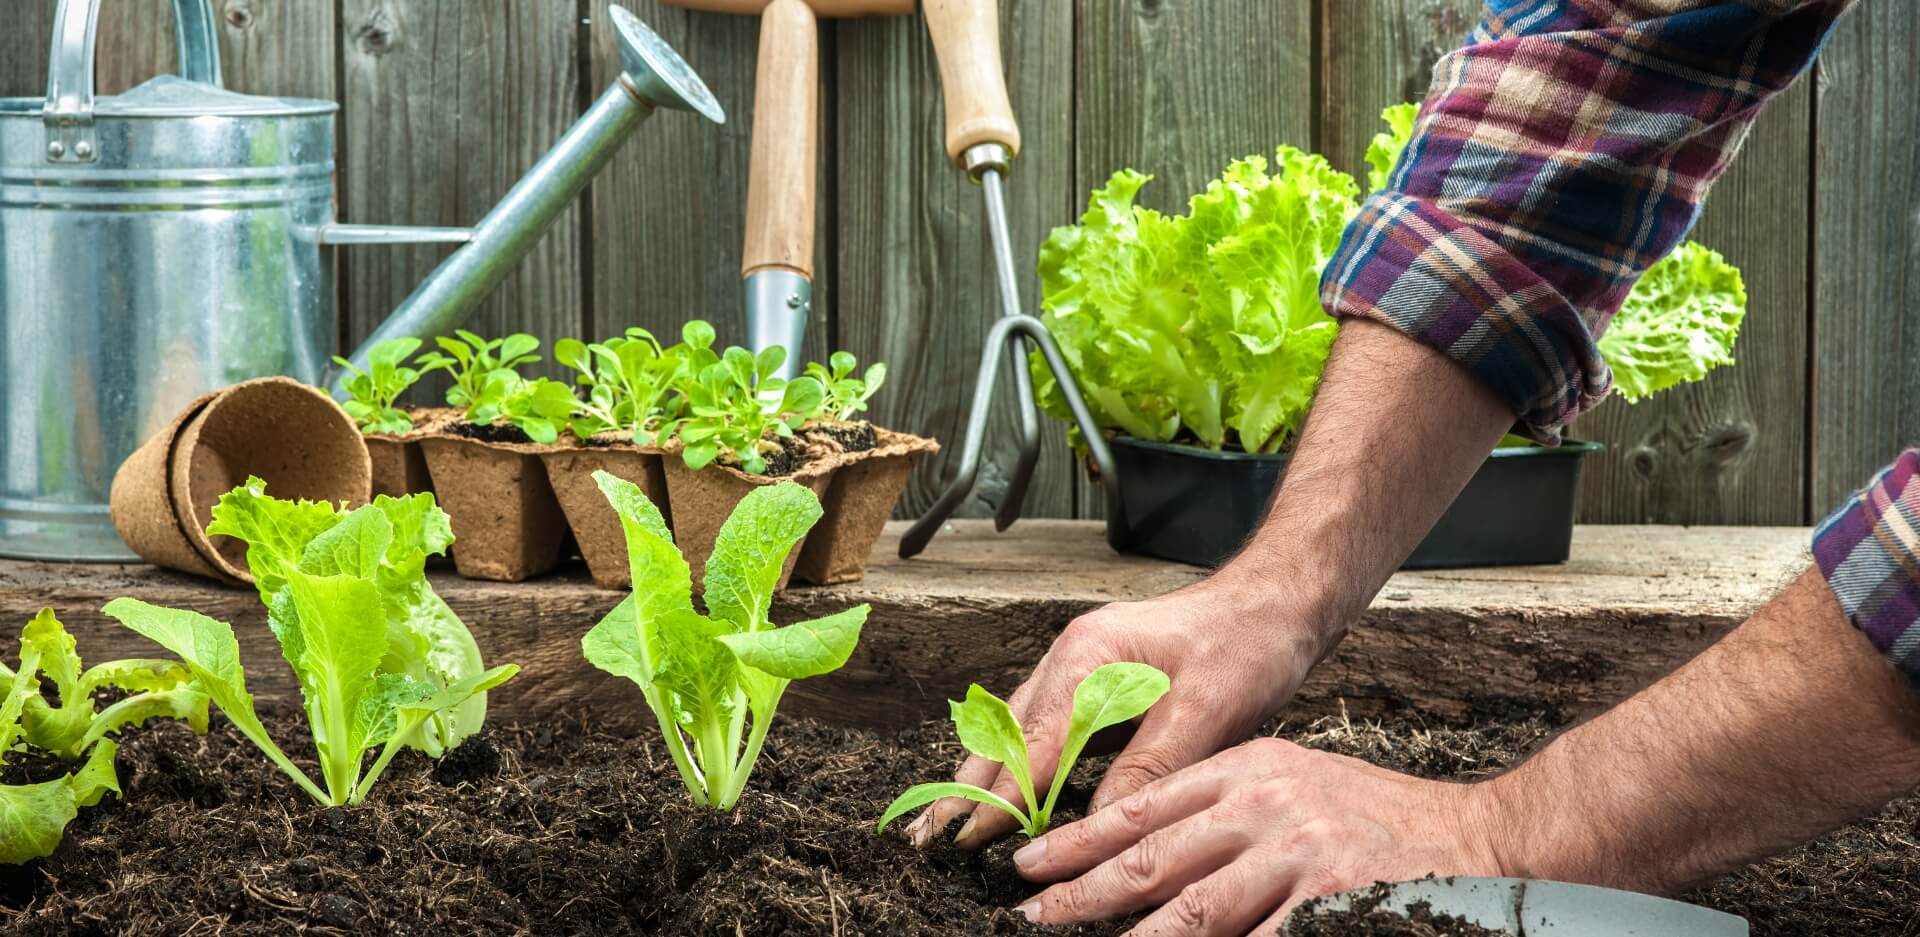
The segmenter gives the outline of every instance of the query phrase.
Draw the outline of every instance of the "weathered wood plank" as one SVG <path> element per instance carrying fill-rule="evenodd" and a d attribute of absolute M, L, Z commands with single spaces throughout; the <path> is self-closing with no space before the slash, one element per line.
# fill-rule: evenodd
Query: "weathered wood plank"
<path fill-rule="evenodd" d="M 352 222 L 464 226 L 476 223 L 573 122 L 581 107 L 578 12 L 573 3 L 473 3 L 466 0 L 342 0 L 339 42 L 343 43 L 342 216 Z M 577 206 L 560 217 L 513 274 L 472 314 L 466 326 L 488 336 L 526 330 L 546 340 L 579 333 L 586 324 L 581 263 L 582 215 Z M 378 325 L 450 251 L 447 245 L 353 248 L 342 255 L 344 312 L 356 343 Z M 438 374 L 413 394 L 421 402 L 435 402 L 446 381 Z M 556 376 L 561 369 L 549 359 L 529 371 Z"/>
<path fill-rule="evenodd" d="M 214 7 L 221 20 L 220 43 L 225 82 L 230 88 L 244 92 L 335 99 L 332 3 L 274 2 L 270 0 L 221 0 Z M 171 0 L 120 0 L 102 4 L 99 23 L 96 77 L 98 94 L 116 94 L 161 73 L 173 73 L 177 69 Z M 56 0 L 22 0 L 8 5 L 6 29 L 0 31 L 0 95 L 44 95 Z"/>
<path fill-rule="evenodd" d="M 1611 400 L 1578 422 L 1572 433 L 1607 444 L 1610 449 L 1590 460 L 1581 491 L 1580 519 L 1590 523 L 1665 523 L 1788 524 L 1805 522 L 1809 436 L 1807 429 L 1809 289 L 1813 274 L 1811 187 L 1812 81 L 1789 90 L 1763 113 L 1735 164 L 1715 187 L 1693 237 L 1741 268 L 1749 294 L 1749 313 L 1734 351 L 1737 364 L 1715 371 L 1702 382 L 1673 389 L 1637 405 Z"/>
<path fill-rule="evenodd" d="M 892 386 L 875 399 L 874 420 L 940 439 L 956 450 L 966 419 L 985 334 L 1000 311 L 981 194 L 945 157 L 943 106 L 936 62 L 924 22 L 914 18 L 848 21 L 837 25 L 837 161 L 839 282 L 836 312 L 839 344 L 863 359 L 888 361 Z M 1006 0 L 1000 4 L 1002 45 L 1013 108 L 1023 130 L 1024 150 L 1010 174 L 1007 196 L 1015 262 L 1025 302 L 1038 301 L 1032 261 L 1050 226 L 1066 220 L 1072 195 L 1073 9 L 1059 0 Z M 1004 495 L 1016 437 L 1011 378 L 1004 376 L 978 484 L 962 515 L 991 514 Z M 1060 427 L 1046 425 L 1042 455 L 1024 502 L 1027 517 L 1069 516 L 1073 509 L 1070 459 Z M 922 512 L 945 487 L 952 455 L 923 462 L 902 501 L 905 516 Z"/>
<path fill-rule="evenodd" d="M 1920 151 L 1912 144 L 1920 124 L 1920 99 L 1912 91 L 1920 82 L 1920 4 L 1860 4 L 1842 23 L 1823 55 L 1819 79 L 1816 236 L 1819 252 L 1815 317 L 1812 511 L 1816 519 L 1835 507 L 1905 446 L 1920 444 Z"/>
<path fill-rule="evenodd" d="M 1186 203 L 1233 160 L 1252 154 L 1270 155 L 1280 143 L 1310 149 L 1314 140 L 1312 4 L 1303 0 L 1221 0 L 1205 3 L 1166 3 L 1155 0 L 1078 0 L 1076 102 L 1073 114 L 1073 178 L 1071 204 L 1059 222 L 1077 220 L 1088 194 L 1117 170 L 1130 167 L 1155 177 L 1138 200 L 1145 206 L 1169 212 L 1185 212 Z M 1104 499 L 1100 489 L 1075 472 L 1078 517 L 1104 517 Z"/>
<path fill-rule="evenodd" d="M 591 251 L 592 333 L 602 338 L 639 324 L 671 343 L 687 320 L 704 317 L 715 325 L 721 343 L 745 342 L 741 265 L 759 29 L 757 18 L 686 10 L 649 0 L 637 0 L 628 7 L 688 61 L 727 111 L 722 127 L 681 112 L 659 111 L 608 167 L 592 187 Z M 833 193 L 830 160 L 822 155 L 818 194 L 813 305 L 806 350 L 809 359 L 823 359 L 830 342 L 834 257 L 830 232 Z M 592 71 L 596 88 L 604 86 L 619 75 L 619 61 L 602 3 L 593 13 Z M 831 25 L 822 27 L 822 75 L 831 76 Z M 830 127 L 836 95 L 822 95 L 823 121 Z"/>
<path fill-rule="evenodd" d="M 1617 698 L 1684 660 L 1736 623 L 1805 565 L 1805 529 L 1583 527 L 1576 533 L 1572 560 L 1563 566 L 1403 573 L 1394 576 L 1360 626 L 1301 692 L 1301 710 L 1368 714 L 1409 707 L 1437 720 L 1461 718 L 1507 701 L 1577 713 Z M 1160 595 L 1202 576 L 1199 569 L 1108 552 L 1095 522 L 1035 520 L 1012 535 L 996 535 L 986 521 L 960 521 L 921 558 L 902 562 L 893 553 L 904 524 L 896 521 L 876 548 L 866 581 L 838 587 L 788 590 L 776 601 L 776 621 L 812 617 L 865 601 L 874 607 L 859 650 L 844 671 L 793 687 L 791 710 L 846 724 L 893 728 L 944 714 L 944 700 L 960 695 L 971 681 L 1010 691 L 1068 620 L 1103 603 Z M 520 662 L 524 673 L 494 696 L 497 712 L 528 719 L 588 701 L 631 701 L 631 688 L 589 667 L 579 655 L 578 639 L 618 598 L 575 572 L 528 584 L 482 583 L 435 574 L 435 587 L 472 628 L 490 660 Z M 269 705 L 287 705 L 295 691 L 253 594 L 150 568 L 21 563 L 0 561 L 0 622 L 24 622 L 40 605 L 54 605 L 93 661 L 151 653 L 150 645 L 97 614 L 99 606 L 119 594 L 195 609 L 237 625 L 253 691 Z M 617 705 L 595 707 L 611 720 L 640 711 Z"/>
<path fill-rule="evenodd" d="M 1373 136 L 1384 128 L 1379 114 L 1390 105 L 1423 100 L 1430 85 L 1432 68 L 1441 56 L 1459 47 L 1474 25 L 1483 0 L 1319 0 L 1321 48 L 1318 147 L 1333 165 L 1366 185 L 1368 168 L 1364 156 Z"/>

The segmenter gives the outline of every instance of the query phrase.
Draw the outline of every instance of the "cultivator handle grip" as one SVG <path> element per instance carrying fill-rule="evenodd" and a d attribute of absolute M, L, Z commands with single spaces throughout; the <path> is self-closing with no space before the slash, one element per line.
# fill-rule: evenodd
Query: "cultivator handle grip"
<path fill-rule="evenodd" d="M 817 19 L 804 0 L 772 0 L 762 13 L 742 275 L 778 269 L 810 279 L 813 265 L 819 110 L 819 45 Z"/>
<path fill-rule="evenodd" d="M 965 155 L 969 149 L 985 144 L 1004 146 L 1009 159 L 1017 155 L 1022 143 L 1006 86 L 1000 48 L 998 5 L 996 0 L 925 0 L 923 8 L 940 68 L 946 108 L 946 151 L 956 165 L 966 166 Z"/>

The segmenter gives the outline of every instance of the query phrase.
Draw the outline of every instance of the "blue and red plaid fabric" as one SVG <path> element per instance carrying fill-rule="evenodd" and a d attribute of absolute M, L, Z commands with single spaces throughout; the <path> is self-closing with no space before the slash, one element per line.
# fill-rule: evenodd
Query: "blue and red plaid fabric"
<path fill-rule="evenodd" d="M 1805 72 L 1850 0 L 1491 0 L 1465 47 L 1441 59 L 1406 152 L 1384 190 L 1368 199 L 1324 273 L 1321 294 L 1331 314 L 1379 320 L 1442 352 L 1479 377 L 1513 407 L 1523 430 L 1542 442 L 1555 443 L 1568 422 L 1606 397 L 1612 378 L 1594 343 L 1641 274 L 1685 239 L 1711 186 L 1738 150 L 1761 107 Z M 1911 450 L 1818 530 L 1814 556 L 1854 624 L 1920 685 L 1920 450 Z"/>
<path fill-rule="evenodd" d="M 1910 449 L 1816 530 L 1813 556 L 1850 620 L 1916 684 L 1920 687 L 1920 449 Z"/>
<path fill-rule="evenodd" d="M 1369 199 L 1326 269 L 1321 290 L 1330 313 L 1381 320 L 1448 355 L 1482 378 L 1513 407 L 1527 432 L 1552 443 L 1570 420 L 1605 397 L 1612 379 L 1593 342 L 1644 271 L 1684 240 L 1713 181 L 1720 176 L 1763 105 L 1805 71 L 1849 0 L 1637 0 L 1491 0 L 1465 47 L 1440 59 L 1409 146 L 1386 188 Z"/>

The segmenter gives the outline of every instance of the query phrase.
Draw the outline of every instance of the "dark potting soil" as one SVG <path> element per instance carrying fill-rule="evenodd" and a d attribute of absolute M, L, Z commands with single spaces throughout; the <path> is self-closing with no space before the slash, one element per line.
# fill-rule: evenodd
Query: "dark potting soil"
<path fill-rule="evenodd" d="M 55 855 L 18 868 L 0 867 L 0 933 L 28 935 L 536 934 L 725 937 L 1056 935 L 1099 937 L 1124 932 L 1125 922 L 1053 929 L 1031 926 L 1011 909 L 1036 891 L 1011 871 L 1011 840 L 972 855 L 944 846 L 918 851 L 892 832 L 875 837 L 871 822 L 900 790 L 949 772 L 962 755 L 947 724 L 883 737 L 782 718 L 737 811 L 723 816 L 692 806 L 658 743 L 599 731 L 577 714 L 517 725 L 497 725 L 435 767 L 414 753 L 401 756 L 361 808 L 323 809 L 304 797 L 220 717 L 205 738 L 169 721 L 129 734 L 117 762 L 126 799 L 83 810 Z M 1908 934 L 1920 896 L 1920 799 L 1912 798 L 1787 857 L 1753 867 L 1688 898 L 1752 917 L 1757 936 Z M 1473 777 L 1497 770 L 1547 736 L 1542 723 L 1490 724 L 1471 730 L 1324 721 L 1279 730 L 1285 737 L 1432 777 Z M 310 771 L 310 742 L 299 720 L 271 718 L 271 734 Z M 1079 768 L 1063 794 L 1069 817 L 1085 803 L 1104 758 Z M 69 769 L 41 759 L 17 759 L 6 781 L 43 780 Z M 1376 930 L 1323 933 L 1425 934 L 1450 932 Z"/>
<path fill-rule="evenodd" d="M 868 421 L 837 421 L 820 421 L 808 424 L 799 431 L 800 435 L 842 452 L 853 453 L 869 451 L 878 446 L 878 436 L 875 427 Z"/>
<path fill-rule="evenodd" d="M 483 442 L 525 444 L 533 442 L 521 429 L 509 423 L 499 423 L 483 425 L 461 421 L 453 423 L 447 427 L 446 431 L 454 435 Z"/>
<path fill-rule="evenodd" d="M 1488 929 L 1446 914 L 1436 914 L 1427 902 L 1416 902 L 1407 907 L 1405 914 L 1379 908 L 1386 895 L 1386 886 L 1377 884 L 1370 894 L 1355 899 L 1348 908 L 1338 911 L 1322 910 L 1319 900 L 1306 903 L 1289 922 L 1289 937 L 1517 937 L 1508 931 Z"/>
<path fill-rule="evenodd" d="M 766 462 L 766 468 L 761 474 L 766 477 L 779 478 L 793 475 L 816 457 L 803 438 L 797 434 L 793 437 L 769 436 L 763 443 L 763 456 Z M 723 462 L 736 468 L 741 468 L 740 464 L 729 456 L 721 458 Z M 768 445 L 777 447 L 770 451 L 766 449 Z"/>

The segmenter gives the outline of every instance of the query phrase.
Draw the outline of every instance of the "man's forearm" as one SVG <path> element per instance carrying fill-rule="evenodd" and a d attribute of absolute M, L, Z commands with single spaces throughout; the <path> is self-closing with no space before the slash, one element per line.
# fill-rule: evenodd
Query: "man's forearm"
<path fill-rule="evenodd" d="M 1512 772 L 1480 786 L 1500 863 L 1510 874 L 1670 893 L 1802 842 L 1867 813 L 1920 784 L 1920 707 L 1909 684 L 1847 620 L 1818 572 L 1810 570 L 1741 627 L 1687 665 L 1614 709 L 1561 737 Z"/>
<path fill-rule="evenodd" d="M 1221 569 L 1215 579 L 1242 589 L 1281 596 L 1301 620 L 1325 629 L 1324 655 L 1446 509 L 1513 422 L 1513 413 L 1478 378 L 1437 352 L 1382 324 L 1355 318 L 1343 323 L 1310 415 L 1267 518 L 1241 554 Z"/>

